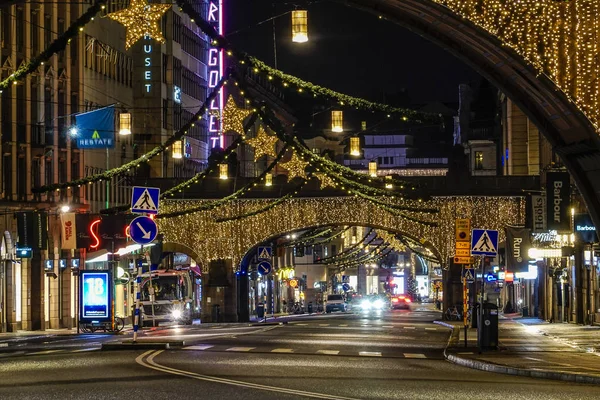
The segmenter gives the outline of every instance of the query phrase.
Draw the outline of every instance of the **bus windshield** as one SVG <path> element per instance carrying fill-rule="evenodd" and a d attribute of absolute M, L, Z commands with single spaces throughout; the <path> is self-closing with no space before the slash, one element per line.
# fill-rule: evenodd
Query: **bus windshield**
<path fill-rule="evenodd" d="M 158 301 L 165 300 L 169 301 L 176 300 L 183 300 L 187 295 L 185 281 L 182 276 L 174 275 L 162 276 L 154 277 L 150 280 L 149 278 L 143 285 L 141 296 L 141 301 L 150 301 L 150 287 L 154 288 L 154 301 Z"/>

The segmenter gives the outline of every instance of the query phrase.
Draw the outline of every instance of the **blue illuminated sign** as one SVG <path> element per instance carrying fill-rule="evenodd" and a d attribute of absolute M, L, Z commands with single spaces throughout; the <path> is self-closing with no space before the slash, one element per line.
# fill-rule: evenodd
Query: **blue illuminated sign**
<path fill-rule="evenodd" d="M 498 280 L 497 275 L 495 274 L 486 274 L 485 277 L 486 281 L 489 282 L 493 282 Z"/>
<path fill-rule="evenodd" d="M 83 271 L 80 278 L 81 286 L 81 319 L 93 318 L 96 319 L 105 319 L 110 318 L 110 277 L 109 272 Z"/>

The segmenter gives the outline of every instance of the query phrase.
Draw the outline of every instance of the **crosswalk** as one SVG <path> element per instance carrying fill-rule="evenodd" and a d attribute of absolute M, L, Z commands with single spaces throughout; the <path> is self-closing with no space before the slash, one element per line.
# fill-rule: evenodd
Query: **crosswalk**
<path fill-rule="evenodd" d="M 289 322 L 289 325 L 297 327 L 320 328 L 341 328 L 362 329 L 366 328 L 373 329 L 387 329 L 410 330 L 421 330 L 430 332 L 433 331 L 440 331 L 447 332 L 447 328 L 443 327 L 431 327 L 423 325 L 419 326 L 409 325 L 399 325 L 401 324 L 393 325 L 367 324 L 363 323 L 355 325 L 345 324 L 321 323 L 293 322 Z"/>
<path fill-rule="evenodd" d="M 0 353 L 0 358 L 4 358 L 18 356 L 34 356 L 49 355 L 68 354 L 72 354 L 96 351 L 100 350 L 100 347 L 92 347 L 88 348 L 64 349 L 35 350 L 27 351 L 22 350 L 16 351 L 6 351 Z"/>
<path fill-rule="evenodd" d="M 321 349 L 313 350 L 288 348 L 248 347 L 228 347 L 225 345 L 219 345 L 202 344 L 198 345 L 186 346 L 182 350 L 193 351 L 228 352 L 243 353 L 265 353 L 288 354 L 316 355 L 339 356 L 379 357 L 387 357 L 413 359 L 439 359 L 444 357 L 440 354 L 410 353 L 398 352 L 386 352 L 370 350 L 353 350 Z"/>

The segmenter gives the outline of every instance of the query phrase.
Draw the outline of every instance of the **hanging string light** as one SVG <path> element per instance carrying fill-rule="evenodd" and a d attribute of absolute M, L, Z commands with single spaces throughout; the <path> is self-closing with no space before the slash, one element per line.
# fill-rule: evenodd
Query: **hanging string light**
<path fill-rule="evenodd" d="M 131 113 L 127 112 L 123 112 L 119 114 L 119 135 L 131 135 Z"/>
<path fill-rule="evenodd" d="M 288 171 L 288 182 L 292 180 L 297 177 L 305 179 L 308 178 L 306 174 L 305 169 L 309 162 L 305 161 L 300 157 L 296 151 L 293 151 L 291 159 L 287 163 L 282 163 L 279 165 Z"/>
<path fill-rule="evenodd" d="M 343 132 L 343 111 L 339 111 L 334 110 L 333 112 L 332 110 L 332 118 L 331 116 L 332 124 L 332 132 L 334 132 L 338 133 Z"/>
<path fill-rule="evenodd" d="M 353 156 L 359 156 L 361 155 L 360 144 L 360 138 L 358 137 L 350 137 L 350 155 Z"/>
<path fill-rule="evenodd" d="M 139 40 L 147 35 L 160 43 L 166 42 L 159 27 L 159 22 L 164 14 L 171 6 L 171 4 L 148 4 L 147 0 L 131 0 L 129 7 L 125 9 L 108 14 L 107 17 L 116 21 L 123 25 L 126 29 L 126 39 L 125 48 L 128 49 Z"/>
<path fill-rule="evenodd" d="M 308 41 L 308 37 L 307 10 L 294 10 L 291 15 L 292 23 L 292 41 L 296 43 L 303 43 Z"/>
<path fill-rule="evenodd" d="M 248 139 L 245 142 L 254 148 L 254 162 L 258 161 L 263 155 L 267 155 L 273 157 L 277 156 L 277 152 L 275 146 L 279 139 L 275 136 L 268 135 L 264 128 L 260 126 L 254 138 Z"/>
<path fill-rule="evenodd" d="M 222 163 L 220 164 L 219 165 L 219 179 L 223 180 L 227 180 L 229 176 L 228 175 L 228 164 L 226 163 Z"/>

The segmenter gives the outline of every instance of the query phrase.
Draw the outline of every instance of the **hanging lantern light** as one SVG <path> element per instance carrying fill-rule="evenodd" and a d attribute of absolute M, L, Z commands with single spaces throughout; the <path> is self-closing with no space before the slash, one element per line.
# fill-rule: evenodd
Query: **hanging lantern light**
<path fill-rule="evenodd" d="M 377 177 L 377 162 L 375 161 L 370 161 L 368 165 L 368 171 L 370 176 L 373 177 Z"/>
<path fill-rule="evenodd" d="M 386 181 L 385 186 L 386 189 L 392 189 L 393 187 L 393 185 L 391 181 L 392 177 L 392 176 L 389 175 L 385 177 Z"/>
<path fill-rule="evenodd" d="M 127 112 L 123 112 L 119 114 L 119 135 L 131 135 L 131 113 Z"/>
<path fill-rule="evenodd" d="M 172 158 L 175 159 L 179 159 L 183 158 L 183 142 L 182 140 L 178 140 L 173 143 L 172 148 Z"/>
<path fill-rule="evenodd" d="M 332 132 L 343 132 L 343 112 L 341 111 L 332 111 Z"/>
<path fill-rule="evenodd" d="M 265 176 L 265 186 L 270 187 L 268 186 L 272 186 L 273 183 L 272 180 L 273 177 L 271 173 L 267 173 Z"/>
<path fill-rule="evenodd" d="M 308 41 L 307 11 L 308 10 L 293 10 L 292 13 L 292 41 L 298 43 L 303 43 Z"/>
<path fill-rule="evenodd" d="M 361 121 L 361 129 L 362 131 L 366 131 L 367 127 L 367 121 Z"/>
<path fill-rule="evenodd" d="M 359 156 L 361 155 L 360 148 L 360 138 L 358 137 L 351 137 L 350 140 L 350 155 L 353 156 Z"/>
<path fill-rule="evenodd" d="M 228 178 L 228 164 L 224 163 L 220 164 L 219 165 L 219 178 L 223 180 L 227 180 Z"/>

